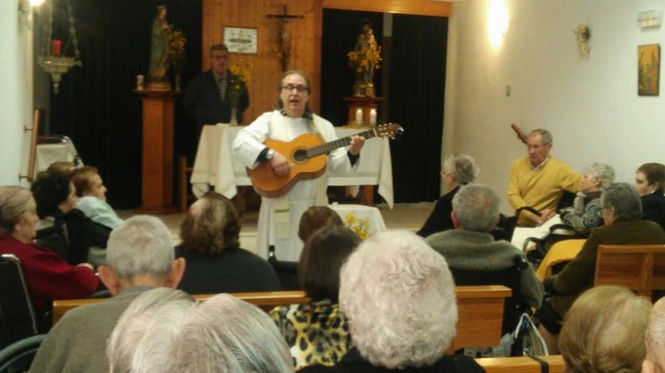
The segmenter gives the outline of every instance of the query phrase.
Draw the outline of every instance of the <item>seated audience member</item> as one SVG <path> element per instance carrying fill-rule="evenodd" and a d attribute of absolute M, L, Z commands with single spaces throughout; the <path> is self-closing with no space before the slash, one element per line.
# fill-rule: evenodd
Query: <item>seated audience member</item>
<path fill-rule="evenodd" d="M 169 356 L 178 326 L 188 311 L 196 306 L 193 298 L 184 292 L 167 288 L 156 288 L 144 292 L 131 302 L 118 321 L 109 339 L 106 352 L 111 368 L 111 372 L 167 372 Z"/>
<path fill-rule="evenodd" d="M 514 266 L 518 256 L 524 257 L 523 253 L 509 242 L 501 240 L 496 242 L 489 232 L 493 229 L 499 218 L 499 198 L 493 190 L 480 184 L 467 184 L 458 191 L 452 202 L 452 219 L 455 229 L 430 235 L 426 240 L 435 250 L 445 257 L 449 267 L 464 270 L 488 271 L 506 269 Z M 543 294 L 543 287 L 530 265 L 522 273 L 521 287 L 522 291 L 521 297 L 524 303 L 535 308 L 540 307 Z"/>
<path fill-rule="evenodd" d="M 317 231 L 305 243 L 298 266 L 298 279 L 301 287 L 312 301 L 307 304 L 296 304 L 276 307 L 270 313 L 285 339 L 296 362 L 296 368 L 314 364 L 335 365 L 348 350 L 351 344 L 347 322 L 338 305 L 339 275 L 342 264 L 360 242 L 359 238 L 348 228 L 341 226 L 331 226 Z"/>
<path fill-rule="evenodd" d="M 46 171 L 59 173 L 67 176 L 71 176 L 77 168 L 72 162 L 66 161 L 57 161 L 50 164 Z"/>
<path fill-rule="evenodd" d="M 274 291 L 281 290 L 276 274 L 267 261 L 244 249 L 240 248 L 239 235 L 241 229 L 237 213 L 232 203 L 226 198 L 214 192 L 208 192 L 200 199 L 193 203 L 180 227 L 181 244 L 176 247 L 176 256 L 187 259 L 187 268 L 179 288 L 191 294 L 230 292 Z"/>
<path fill-rule="evenodd" d="M 190 311 L 178 328 L 170 358 L 168 372 L 176 373 L 185 372 L 272 373 L 293 372 L 293 363 L 287 345 L 269 316 L 258 308 L 227 294 L 219 294 L 205 301 Z"/>
<path fill-rule="evenodd" d="M 311 206 L 305 211 L 301 217 L 299 225 L 298 235 L 304 244 L 312 234 L 321 229 L 330 226 L 345 226 L 341 218 L 337 212 L 326 206 Z"/>
<path fill-rule="evenodd" d="M 635 179 L 635 185 L 639 194 L 642 198 L 643 212 L 642 219 L 653 221 L 665 229 L 665 198 L 664 194 L 665 184 L 665 165 L 658 163 L 646 163 L 639 167 L 636 172 Z"/>
<path fill-rule="evenodd" d="M 31 193 L 27 189 L 16 186 L 1 186 L 0 191 L 0 254 L 14 254 L 21 262 L 26 284 L 35 307 L 38 312 L 42 313 L 51 308 L 51 302 L 55 299 L 82 298 L 90 295 L 97 289 L 99 282 L 90 264 L 84 263 L 77 266 L 69 265 L 55 253 L 48 249 L 43 248 L 33 243 L 37 223 L 39 219 L 36 212 L 36 204 Z"/>
<path fill-rule="evenodd" d="M 99 303 L 81 306 L 67 312 L 48 334 L 39 349 L 31 367 L 31 372 L 39 373 L 58 372 L 109 372 L 109 364 L 106 354 L 106 343 L 122 314 L 132 301 L 144 291 L 157 287 L 176 288 L 186 267 L 184 259 L 175 259 L 170 232 L 161 220 L 155 217 L 137 215 L 127 220 L 111 233 L 106 253 L 108 266 L 99 266 L 99 276 L 113 297 Z"/>
<path fill-rule="evenodd" d="M 581 191 L 576 194 L 573 207 L 563 209 L 560 213 L 562 221 L 580 234 L 588 234 L 591 228 L 594 228 L 602 224 L 602 220 L 600 204 L 600 196 L 614 181 L 615 172 L 611 166 L 600 163 L 595 163 L 588 167 L 583 177 L 581 187 Z"/>
<path fill-rule="evenodd" d="M 91 247 L 106 248 L 108 238 L 111 229 L 95 223 L 84 215 L 82 211 L 76 208 L 77 198 L 74 186 L 69 177 L 55 172 L 43 172 L 38 175 L 31 188 L 37 203 L 37 211 L 41 219 L 54 216 L 56 225 L 65 227 L 67 240 L 66 259 L 70 264 L 77 264 L 88 261 L 88 255 Z"/>
<path fill-rule="evenodd" d="M 646 357 L 642 365 L 642 373 L 661 373 L 665 372 L 665 298 L 662 298 L 656 302 L 651 310 L 645 334 Z"/>
<path fill-rule="evenodd" d="M 599 286 L 588 290 L 575 301 L 565 317 L 559 339 L 559 348 L 565 364 L 564 372 L 587 373 L 597 373 L 640 372 L 645 355 L 644 337 L 650 310 L 652 306 L 649 299 L 635 294 L 627 288 L 618 286 Z"/>
<path fill-rule="evenodd" d="M 614 245 L 631 244 L 665 244 L 665 234 L 660 226 L 653 222 L 641 220 L 642 216 L 642 210 L 641 199 L 633 186 L 625 183 L 614 183 L 601 195 L 601 208 L 605 225 L 593 229 L 578 255 L 557 274 L 547 278 L 544 282 L 546 295 L 541 308 L 536 314 L 540 319 L 541 323 L 539 329 L 546 340 L 550 351 L 556 351 L 556 337 L 559 333 L 561 323 L 571 305 L 580 294 L 593 286 L 598 246 L 604 244 Z"/>
<path fill-rule="evenodd" d="M 532 130 L 528 136 L 527 142 L 528 156 L 519 158 L 512 163 L 510 181 L 507 192 L 508 202 L 516 211 L 520 211 L 517 222 L 518 226 L 536 227 L 556 215 L 557 209 L 565 192 L 576 193 L 580 190 L 581 175 L 562 161 L 550 156 L 553 145 L 553 137 L 549 131 L 541 128 Z M 538 211 L 538 214 L 523 208 L 530 207 Z"/>
<path fill-rule="evenodd" d="M 458 318 L 453 279 L 444 258 L 429 247 L 423 239 L 409 231 L 389 231 L 376 234 L 364 241 L 350 256 L 342 268 L 340 278 L 341 282 L 339 295 L 340 307 L 349 321 L 350 330 L 354 346 L 335 366 L 312 365 L 304 368 L 300 372 L 446 372 L 450 373 L 459 372 L 471 373 L 484 371 L 472 358 L 462 355 L 444 355 L 455 335 L 455 326 Z"/>
<path fill-rule="evenodd" d="M 95 223 L 100 224 L 111 229 L 115 228 L 123 222 L 106 200 L 106 194 L 107 190 L 96 167 L 89 166 L 85 166 L 76 170 L 73 174 L 72 181 L 76 189 L 76 193 L 78 197 L 76 207 Z"/>
<path fill-rule="evenodd" d="M 455 229 L 451 219 L 452 205 L 453 198 L 459 190 L 460 186 L 473 182 L 477 178 L 479 171 L 474 159 L 470 156 L 465 154 L 454 154 L 445 158 L 441 173 L 444 180 L 447 192 L 436 202 L 434 209 L 423 226 L 417 233 L 422 237 L 426 237 L 434 233 Z"/>

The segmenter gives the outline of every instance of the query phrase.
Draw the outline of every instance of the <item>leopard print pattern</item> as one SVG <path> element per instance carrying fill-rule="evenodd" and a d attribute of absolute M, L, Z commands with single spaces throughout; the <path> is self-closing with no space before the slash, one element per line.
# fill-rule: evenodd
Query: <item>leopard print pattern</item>
<path fill-rule="evenodd" d="M 328 301 L 275 307 L 270 314 L 290 348 L 291 353 L 295 360 L 297 369 L 314 364 L 319 364 L 329 366 L 336 365 L 351 347 L 351 339 L 348 328 L 348 324 L 343 314 L 339 310 L 339 304 L 332 304 Z"/>

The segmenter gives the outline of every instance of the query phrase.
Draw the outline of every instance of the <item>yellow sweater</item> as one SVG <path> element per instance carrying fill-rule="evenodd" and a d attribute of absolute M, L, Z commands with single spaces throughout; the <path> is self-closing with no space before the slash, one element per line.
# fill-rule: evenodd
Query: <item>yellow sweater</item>
<path fill-rule="evenodd" d="M 582 177 L 579 173 L 564 163 L 551 157 L 546 160 L 544 165 L 537 170 L 533 170 L 528 157 L 516 159 L 512 166 L 510 182 L 507 195 L 509 202 L 513 208 L 517 209 L 527 206 L 533 207 L 539 211 L 547 208 L 556 209 L 564 191 L 576 193 L 580 190 Z M 529 211 L 523 211 L 518 220 L 518 226 L 532 226 L 536 225 L 528 217 Z"/>

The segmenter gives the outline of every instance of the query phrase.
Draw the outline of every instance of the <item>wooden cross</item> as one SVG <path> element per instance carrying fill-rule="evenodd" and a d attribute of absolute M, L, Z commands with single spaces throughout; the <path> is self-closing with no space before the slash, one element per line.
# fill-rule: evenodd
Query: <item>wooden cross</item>
<path fill-rule="evenodd" d="M 269 18 L 274 18 L 278 20 L 278 24 L 277 45 L 278 43 L 277 53 L 281 63 L 282 71 L 286 71 L 288 68 L 291 46 L 291 41 L 290 36 L 286 27 L 288 21 L 292 19 L 301 19 L 305 17 L 302 15 L 296 15 L 288 14 L 287 5 L 283 5 L 283 14 L 270 14 L 266 16 Z"/>

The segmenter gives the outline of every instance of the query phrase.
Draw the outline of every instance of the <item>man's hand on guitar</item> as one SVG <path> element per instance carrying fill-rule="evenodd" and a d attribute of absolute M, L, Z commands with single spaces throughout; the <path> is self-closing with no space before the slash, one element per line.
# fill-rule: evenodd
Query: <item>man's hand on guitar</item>
<path fill-rule="evenodd" d="M 361 136 L 353 135 L 351 137 L 349 153 L 354 156 L 355 156 L 359 155 L 360 151 L 364 144 L 365 140 L 365 138 Z"/>
<path fill-rule="evenodd" d="M 279 152 L 275 151 L 273 157 L 270 161 L 270 165 L 274 173 L 278 176 L 284 176 L 289 174 L 291 170 L 291 166 L 290 166 L 288 158 L 287 158 Z"/>

